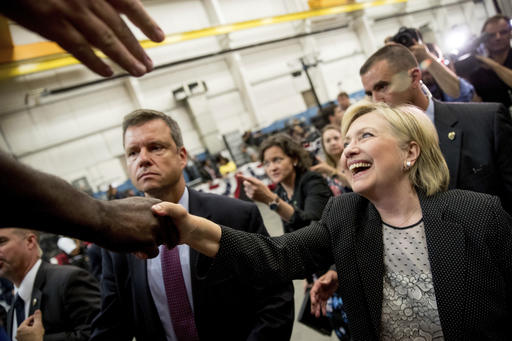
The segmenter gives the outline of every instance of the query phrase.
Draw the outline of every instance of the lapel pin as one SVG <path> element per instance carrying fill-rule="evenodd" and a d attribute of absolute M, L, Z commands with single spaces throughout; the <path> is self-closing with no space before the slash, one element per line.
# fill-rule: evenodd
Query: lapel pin
<path fill-rule="evenodd" d="M 452 131 L 448 133 L 448 138 L 453 141 L 455 139 L 456 133 L 453 131 Z"/>
<path fill-rule="evenodd" d="M 32 306 L 35 306 L 37 302 L 37 298 L 34 298 L 32 302 Z"/>

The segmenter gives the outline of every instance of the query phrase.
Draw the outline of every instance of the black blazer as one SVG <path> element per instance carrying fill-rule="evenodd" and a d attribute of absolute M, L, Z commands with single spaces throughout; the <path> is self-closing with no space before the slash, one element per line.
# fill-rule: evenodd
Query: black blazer
<path fill-rule="evenodd" d="M 190 255 L 192 290 L 196 323 L 200 340 L 288 340 L 291 336 L 294 314 L 293 287 L 290 282 L 268 288 L 257 287 L 244 281 L 233 273 L 205 276 L 206 271 L 210 268 L 212 260 L 191 249 Z M 151 341 L 166 340 L 163 328 L 150 292 L 147 277 L 147 262 L 132 255 L 103 251 L 102 311 L 93 323 L 93 334 L 90 340 L 122 340 L 131 341 L 134 337 L 139 341 Z M 202 193 L 189 189 L 189 210 L 193 214 L 249 232 L 263 234 L 268 236 L 258 209 L 254 204 L 222 196 Z"/>
<path fill-rule="evenodd" d="M 446 340 L 510 340 L 510 322 L 512 318 L 512 219 L 501 207 L 496 197 L 468 191 L 454 190 L 427 197 L 420 194 L 429 257 L 441 325 Z M 270 238 L 246 234 L 227 228 L 222 229 L 221 245 L 214 268 L 228 265 L 234 272 L 246 275 L 248 281 L 264 278 L 286 280 L 303 277 L 314 271 L 316 262 L 321 262 L 325 265 L 335 263 L 339 279 L 339 293 L 343 299 L 353 340 L 379 340 L 384 269 L 383 258 L 382 222 L 376 209 L 369 201 L 353 192 L 330 200 L 324 211 L 322 220 L 295 232 L 274 238 Z"/>
<path fill-rule="evenodd" d="M 333 195 L 324 177 L 318 173 L 310 171 L 302 173 L 298 172 L 295 181 L 294 193 L 289 201 L 286 192 L 283 186 L 279 184 L 276 191 L 280 198 L 290 203 L 294 208 L 294 213 L 288 222 L 283 220 L 284 233 L 288 233 L 309 225 L 311 221 L 320 219 L 323 210 L 329 199 Z"/>
<path fill-rule="evenodd" d="M 464 189 L 496 195 L 500 197 L 503 208 L 512 215 L 512 124 L 509 113 L 503 105 L 495 103 L 446 103 L 434 101 L 435 124 L 439 137 L 440 147 L 448 165 L 450 176 L 450 188 Z"/>
<path fill-rule="evenodd" d="M 83 269 L 69 265 L 54 265 L 43 261 L 37 273 L 34 283 L 29 313 L 31 316 L 37 308 L 42 311 L 43 325 L 45 329 L 44 341 L 85 341 L 89 339 L 91 331 L 91 322 L 100 311 L 100 296 L 98 283 L 95 278 Z M 7 326 L 7 334 L 11 336 L 13 316 L 13 308 L 8 311 Z"/>

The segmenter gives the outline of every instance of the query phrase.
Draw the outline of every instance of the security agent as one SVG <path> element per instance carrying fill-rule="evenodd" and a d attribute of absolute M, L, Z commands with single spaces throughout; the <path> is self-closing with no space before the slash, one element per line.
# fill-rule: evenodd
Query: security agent
<path fill-rule="evenodd" d="M 441 150 L 447 162 L 450 174 L 450 188 L 465 189 L 499 196 L 503 207 L 512 214 L 512 144 L 512 123 L 509 115 L 504 106 L 496 103 L 445 103 L 434 100 L 424 92 L 421 81 L 422 73 L 415 58 L 407 48 L 398 44 L 391 44 L 383 47 L 370 56 L 360 69 L 360 75 L 366 93 L 376 101 L 384 102 L 391 105 L 412 104 L 422 109 L 433 122 L 437 130 Z"/>

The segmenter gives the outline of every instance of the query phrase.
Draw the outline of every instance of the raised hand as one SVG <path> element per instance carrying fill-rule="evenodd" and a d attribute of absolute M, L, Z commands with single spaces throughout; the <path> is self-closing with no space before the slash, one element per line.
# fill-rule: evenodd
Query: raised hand
<path fill-rule="evenodd" d="M 427 46 L 421 43 L 415 42 L 415 44 L 409 47 L 409 49 L 414 55 L 419 63 L 423 62 L 424 60 L 431 59 L 436 59 L 436 57 L 434 56 L 428 51 Z"/>
<path fill-rule="evenodd" d="M 336 169 L 327 164 L 327 163 L 320 158 L 318 157 L 316 157 L 316 158 L 318 162 L 316 165 L 310 167 L 310 170 L 313 171 L 326 175 L 330 176 L 337 171 L 336 170 Z"/>
<path fill-rule="evenodd" d="M 120 15 L 124 14 L 152 40 L 158 42 L 162 41 L 165 37 L 164 33 L 147 13 L 139 0 L 46 0 L 42 1 L 26 0 L 1 0 L 0 5 L 0 12 L 21 25 L 57 43 L 94 72 L 106 77 L 110 76 L 114 73 L 109 66 L 96 56 L 91 47 L 96 47 L 120 66 L 134 76 L 141 76 L 153 69 L 152 62 L 143 49 Z"/>
<path fill-rule="evenodd" d="M 244 189 L 248 197 L 255 201 L 258 201 L 267 204 L 274 199 L 275 195 L 264 183 L 256 178 L 252 177 L 245 177 L 242 175 L 237 175 L 237 177 L 242 178 L 243 182 Z"/>

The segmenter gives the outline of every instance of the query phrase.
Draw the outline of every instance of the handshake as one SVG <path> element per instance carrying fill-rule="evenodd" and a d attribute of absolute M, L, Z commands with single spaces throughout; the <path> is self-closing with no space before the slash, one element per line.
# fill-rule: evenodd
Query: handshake
<path fill-rule="evenodd" d="M 82 239 L 93 242 L 107 249 L 118 252 L 133 252 L 140 258 L 156 257 L 159 253 L 158 249 L 159 245 L 164 244 L 170 249 L 185 241 L 186 234 L 180 232 L 177 227 L 188 215 L 187 211 L 182 206 L 158 200 L 153 198 L 132 197 L 124 199 L 100 202 L 103 206 L 100 227 L 89 235 L 82 236 Z"/>

